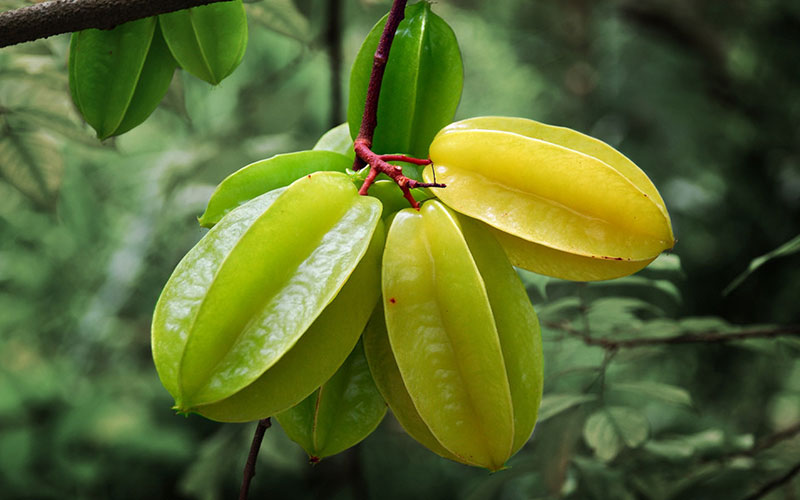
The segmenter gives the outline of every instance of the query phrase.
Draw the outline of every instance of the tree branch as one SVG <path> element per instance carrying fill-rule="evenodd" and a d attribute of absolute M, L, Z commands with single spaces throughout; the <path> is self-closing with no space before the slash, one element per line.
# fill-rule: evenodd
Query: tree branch
<path fill-rule="evenodd" d="M 760 338 L 772 338 L 786 336 L 793 336 L 800 337 L 800 326 L 792 325 L 782 327 L 746 330 L 732 333 L 711 332 L 692 334 L 685 334 L 671 337 L 643 338 L 616 340 L 594 337 L 579 331 L 564 323 L 543 323 L 549 327 L 558 329 L 580 338 L 588 345 L 601 347 L 608 350 L 658 345 L 694 344 L 699 343 L 716 343 L 736 341 Z"/>
<path fill-rule="evenodd" d="M 764 497 L 775 489 L 789 483 L 800 471 L 800 463 L 797 463 L 785 474 L 765 484 L 754 493 L 744 498 L 743 500 L 757 500 Z"/>
<path fill-rule="evenodd" d="M 64 33 L 68 33 L 91 28 L 109 29 L 126 22 L 194 7 L 227 0 L 51 0 L 33 5 L 0 13 L 0 47 L 4 47 Z"/>
<path fill-rule="evenodd" d="M 255 431 L 250 450 L 245 466 L 243 474 L 243 479 L 240 491 L 239 500 L 247 500 L 250 483 L 255 474 L 255 467 L 257 458 L 265 432 L 271 425 L 271 421 L 269 417 L 264 419 L 259 420 Z"/>

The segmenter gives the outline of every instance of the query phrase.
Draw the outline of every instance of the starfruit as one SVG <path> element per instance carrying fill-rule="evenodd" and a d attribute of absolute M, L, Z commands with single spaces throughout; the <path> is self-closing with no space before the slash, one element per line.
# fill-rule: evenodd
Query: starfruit
<path fill-rule="evenodd" d="M 329 151 L 319 150 L 315 151 L 304 151 L 278 155 L 252 163 L 238 170 L 227 177 L 216 188 L 209 201 L 205 212 L 198 220 L 203 227 L 212 227 L 227 213 L 238 206 L 268 191 L 287 186 L 300 177 L 319 171 L 334 171 L 343 172 L 352 165 L 352 159 L 341 154 Z"/>
<path fill-rule="evenodd" d="M 463 84 L 463 68 L 459 47 L 454 33 L 444 20 L 432 12 L 428 2 L 423 1 L 405 8 L 405 17 L 398 27 L 391 48 L 382 83 L 378 106 L 377 125 L 373 135 L 372 150 L 377 153 L 404 153 L 423 158 L 428 157 L 428 147 L 436 132 L 452 120 L 459 101 Z M 373 28 L 363 43 L 355 60 L 351 71 L 348 115 L 351 137 L 356 138 L 361 123 L 374 56 L 388 16 L 384 16 Z"/>
<path fill-rule="evenodd" d="M 610 279 L 631 274 L 643 268 L 674 243 L 670 219 L 661 196 L 644 172 L 623 155 L 605 143 L 570 129 L 551 126 L 522 118 L 480 117 L 453 123 L 439 132 L 431 145 L 430 154 L 433 164 L 424 170 L 423 178 L 430 183 L 434 178 L 448 187 L 435 192 L 450 208 L 490 225 L 514 265 L 539 273 L 566 279 L 585 281 Z"/>
<path fill-rule="evenodd" d="M 382 267 L 382 285 L 385 326 L 373 316 L 364 337 L 365 351 L 376 383 L 398 420 L 414 438 L 441 455 L 464 463 L 497 470 L 526 443 L 534 427 L 542 392 L 542 348 L 538 321 L 524 288 L 499 245 L 485 227 L 470 219 L 458 216 L 437 201 L 429 201 L 418 211 L 407 209 L 397 213 L 388 232 Z"/>
<path fill-rule="evenodd" d="M 357 444 L 371 433 L 382 420 L 386 412 L 386 405 L 373 380 L 360 341 L 347 359 L 332 377 L 297 406 L 276 415 L 276 419 L 290 438 L 301 446 L 308 454 L 312 462 L 317 462 L 321 459 L 341 452 Z"/>
<path fill-rule="evenodd" d="M 126 132 L 143 122 L 155 109 L 168 90 L 176 65 L 165 43 L 155 17 L 124 23 L 110 30 L 89 29 L 73 33 L 71 40 L 68 67 L 70 91 L 74 102 L 83 117 L 96 131 L 98 138 L 103 139 Z"/>
<path fill-rule="evenodd" d="M 170 50 L 180 66 L 191 74 L 213 85 L 217 85 L 226 77 L 232 73 L 242 60 L 246 48 L 248 35 L 246 15 L 242 0 L 232 0 L 195 7 L 161 15 L 159 17 L 165 38 Z"/>
<path fill-rule="evenodd" d="M 267 417 L 297 404 L 333 375 L 354 347 L 379 296 L 380 257 L 384 239 L 380 203 L 376 198 L 359 196 L 354 185 L 344 173 L 320 172 L 299 179 L 286 188 L 270 191 L 231 211 L 182 259 L 169 279 L 156 306 L 152 328 L 153 357 L 163 385 L 175 399 L 179 412 L 195 412 L 218 421 L 246 421 Z"/>
<path fill-rule="evenodd" d="M 330 129 L 322 135 L 314 146 L 313 150 L 333 151 L 345 155 L 352 161 L 355 155 L 354 150 L 354 144 L 353 140 L 350 136 L 348 123 L 343 123 Z"/>

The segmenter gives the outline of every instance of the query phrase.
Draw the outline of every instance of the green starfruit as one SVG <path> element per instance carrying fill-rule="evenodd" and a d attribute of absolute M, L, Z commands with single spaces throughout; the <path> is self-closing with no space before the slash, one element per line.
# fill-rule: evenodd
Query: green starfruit
<path fill-rule="evenodd" d="M 500 246 L 483 226 L 469 219 L 459 217 L 436 200 L 423 205 L 420 212 L 408 208 L 397 213 L 388 233 L 382 268 L 382 286 L 386 336 L 373 317 L 365 337 L 365 349 L 376 383 L 400 422 L 419 441 L 441 455 L 469 464 L 497 470 L 527 441 L 534 427 L 542 390 L 542 355 L 538 321 L 524 289 Z"/>
<path fill-rule="evenodd" d="M 303 447 L 313 462 L 338 453 L 357 444 L 371 433 L 382 420 L 386 412 L 386 404 L 377 389 L 370 373 L 361 343 L 358 343 L 353 351 L 335 374 L 323 385 L 298 405 L 277 415 L 276 418 L 289 437 Z"/>
<path fill-rule="evenodd" d="M 646 266 L 662 252 L 675 244 L 671 224 L 663 199 L 643 171 L 621 154 L 603 142 L 569 129 L 551 126 L 520 118 L 482 117 L 453 123 L 439 132 L 431 145 L 430 156 L 434 163 L 423 171 L 424 180 L 446 183 L 447 188 L 436 191 L 437 196 L 455 210 L 488 224 L 505 249 L 514 265 L 536 272 L 561 278 L 584 281 L 609 279 L 631 274 Z"/>
<path fill-rule="evenodd" d="M 72 34 L 68 66 L 70 91 L 74 102 L 83 117 L 96 131 L 98 138 L 102 139 L 121 134 L 139 125 L 153 112 L 168 90 L 176 65 L 165 43 L 155 17 L 124 23 L 110 30 L 89 29 Z"/>
<path fill-rule="evenodd" d="M 344 123 L 332 128 L 322 135 L 314 146 L 313 150 L 333 151 L 349 157 L 351 164 L 355 156 L 353 139 L 350 137 L 348 123 Z"/>
<path fill-rule="evenodd" d="M 463 66 L 457 41 L 452 30 L 445 21 L 431 11 L 430 4 L 425 1 L 406 7 L 405 17 L 398 27 L 390 52 L 382 84 L 378 107 L 378 123 L 373 135 L 372 150 L 377 153 L 404 153 L 423 158 L 428 157 L 428 147 L 436 132 L 452 120 L 459 101 L 463 84 Z M 348 116 L 351 137 L 357 136 L 362 117 L 375 52 L 388 16 L 384 16 L 373 28 L 363 43 L 351 70 Z"/>
<path fill-rule="evenodd" d="M 378 266 L 383 238 L 380 203 L 376 198 L 359 196 L 350 179 L 343 173 L 321 172 L 300 178 L 286 188 L 270 191 L 231 211 L 184 257 L 166 284 L 156 307 L 152 329 L 153 356 L 162 383 L 175 399 L 178 411 L 195 412 L 220 421 L 243 421 L 266 417 L 295 405 L 330 377 L 352 350 L 378 296 Z"/>
<path fill-rule="evenodd" d="M 191 74 L 213 85 L 217 85 L 226 77 L 232 73 L 241 62 L 246 48 L 248 35 L 246 14 L 242 0 L 234 0 L 205 5 L 177 11 L 159 16 L 165 38 L 170 50 L 180 66 Z"/>
<path fill-rule="evenodd" d="M 352 159 L 335 152 L 319 150 L 315 151 L 305 151 L 278 155 L 252 163 L 238 170 L 227 177 L 216 188 L 209 201 L 205 212 L 199 219 L 200 225 L 210 228 L 232 209 L 268 191 L 287 186 L 299 178 L 320 171 L 334 171 L 343 172 L 352 165 Z"/>

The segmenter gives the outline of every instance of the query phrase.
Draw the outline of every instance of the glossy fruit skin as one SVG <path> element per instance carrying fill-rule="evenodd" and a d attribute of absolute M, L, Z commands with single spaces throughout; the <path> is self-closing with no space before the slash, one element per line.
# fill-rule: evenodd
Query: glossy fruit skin
<path fill-rule="evenodd" d="M 332 151 L 347 156 L 352 165 L 355 156 L 353 139 L 350 136 L 348 123 L 343 123 L 332 128 L 322 135 L 313 148 L 313 150 Z"/>
<path fill-rule="evenodd" d="M 246 48 L 248 35 L 246 14 L 241 0 L 235 0 L 206 5 L 178 11 L 159 16 L 165 39 L 174 57 L 180 66 L 191 74 L 213 85 L 217 85 L 226 77 L 232 73 L 242 60 Z"/>
<path fill-rule="evenodd" d="M 304 448 L 313 463 L 321 459 L 341 452 L 357 444 L 373 432 L 386 414 L 386 405 L 373 380 L 364 354 L 362 344 L 359 342 L 345 361 L 331 378 L 298 405 L 276 415 L 276 419 L 290 438 Z"/>
<path fill-rule="evenodd" d="M 365 334 L 365 349 L 376 383 L 395 414 L 411 435 L 440 455 L 469 464 L 497 470 L 526 442 L 534 427 L 542 390 L 542 356 L 538 321 L 525 291 L 499 245 L 482 225 L 458 216 L 436 200 L 424 204 L 419 212 L 408 208 L 397 213 L 388 233 L 382 268 L 382 287 L 387 343 L 374 317 Z"/>
<path fill-rule="evenodd" d="M 152 330 L 153 357 L 163 384 L 176 400 L 176 408 L 183 412 L 194 411 L 220 421 L 242 421 L 265 417 L 296 404 L 332 375 L 351 351 L 378 295 L 377 265 L 383 240 L 380 202 L 375 198 L 358 196 L 356 188 L 345 174 L 321 172 L 301 178 L 288 187 L 271 191 L 230 212 L 184 257 L 167 283 L 156 307 Z M 276 385 L 273 380 L 289 381 L 285 387 L 280 384 L 272 390 L 248 390 L 252 384 Z M 365 301 L 357 307 L 344 308 L 345 298 L 358 295 Z M 315 342 L 300 342 L 309 334 Z M 319 349 L 337 350 L 339 354 L 323 352 Z M 276 369 L 276 378 L 267 376 Z M 339 336 L 339 327 L 347 331 Z"/>
<path fill-rule="evenodd" d="M 569 129 L 551 126 L 520 118 L 482 117 L 454 123 L 439 132 L 431 145 L 432 166 L 426 167 L 423 176 L 427 182 L 435 178 L 448 186 L 435 192 L 449 207 L 492 226 L 514 265 L 560 278 L 584 281 L 609 279 L 630 274 L 644 267 L 662 252 L 674 245 L 671 223 L 663 201 L 650 180 L 636 165 L 605 143 Z"/>
<path fill-rule="evenodd" d="M 352 159 L 335 152 L 320 150 L 316 151 L 304 151 L 278 155 L 252 163 L 238 170 L 227 177 L 217 186 L 209 201 L 205 212 L 199 219 L 200 225 L 211 228 L 227 213 L 238 206 L 262 194 L 278 188 L 287 186 L 301 177 L 320 171 L 343 172 L 352 165 Z"/>
<path fill-rule="evenodd" d="M 458 43 L 452 30 L 443 19 L 432 12 L 428 2 L 421 2 L 406 7 L 404 20 L 400 23 L 391 48 L 382 84 L 378 108 L 378 123 L 373 136 L 372 150 L 377 153 L 403 153 L 427 159 L 429 144 L 438 130 L 452 121 L 459 101 L 463 84 L 463 67 Z M 348 116 L 351 138 L 357 136 L 363 113 L 374 54 L 388 16 L 384 16 L 373 28 L 365 40 L 355 60 L 351 71 Z"/>
<path fill-rule="evenodd" d="M 166 93 L 172 78 L 176 65 L 163 39 L 156 18 L 147 18 L 123 24 L 111 30 L 101 30 L 91 29 L 73 33 L 71 40 L 68 68 L 71 95 L 78 109 L 84 118 L 95 130 L 99 139 L 103 139 L 126 132 L 143 122 L 155 109 Z"/>

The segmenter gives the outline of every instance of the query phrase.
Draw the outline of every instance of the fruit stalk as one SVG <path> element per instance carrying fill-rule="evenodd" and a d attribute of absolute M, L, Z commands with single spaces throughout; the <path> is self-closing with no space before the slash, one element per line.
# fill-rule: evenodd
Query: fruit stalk
<path fill-rule="evenodd" d="M 271 419 L 269 417 L 259 420 L 255 431 L 250 450 L 243 473 L 243 478 L 240 490 L 239 500 L 247 500 L 250 483 L 255 474 L 255 467 L 257 458 L 266 429 L 271 428 Z"/>
<path fill-rule="evenodd" d="M 362 143 L 367 149 L 371 148 L 374 131 L 377 125 L 377 114 L 378 104 L 382 82 L 391 47 L 397 28 L 404 17 L 407 0 L 394 0 L 382 35 L 374 56 L 373 65 L 369 83 L 364 112 L 362 118 L 358 136 L 355 140 L 355 144 Z M 357 171 L 364 167 L 366 159 L 361 158 L 356 148 L 357 155 L 352 170 Z"/>
<path fill-rule="evenodd" d="M 403 19 L 407 0 L 394 0 L 379 43 L 374 56 L 372 71 L 370 77 L 365 106 L 358 135 L 354 141 L 354 148 L 356 155 L 353 166 L 353 171 L 358 171 L 369 165 L 370 171 L 360 189 L 358 194 L 367 195 L 369 188 L 380 173 L 384 173 L 396 182 L 413 208 L 418 209 L 419 205 L 411 193 L 410 189 L 422 187 L 446 187 L 439 183 L 422 183 L 404 176 L 401 167 L 389 164 L 387 160 L 409 161 L 419 165 L 425 165 L 430 164 L 430 160 L 420 160 L 404 157 L 400 155 L 379 155 L 373 152 L 371 148 L 374 131 L 377 125 L 377 112 L 381 86 L 392 43 L 399 24 Z"/>

